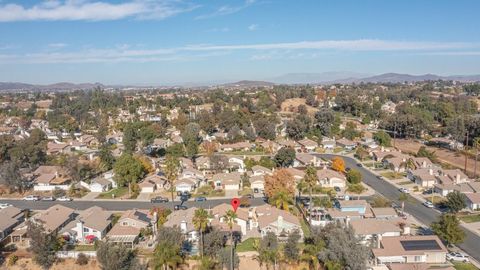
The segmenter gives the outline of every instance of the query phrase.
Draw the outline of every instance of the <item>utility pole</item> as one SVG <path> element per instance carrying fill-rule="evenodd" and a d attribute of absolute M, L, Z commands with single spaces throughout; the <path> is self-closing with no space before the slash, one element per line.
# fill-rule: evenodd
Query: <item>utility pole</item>
<path fill-rule="evenodd" d="M 395 150 L 396 148 L 396 133 L 397 123 L 395 119 L 394 124 L 394 135 L 393 146 Z"/>
<path fill-rule="evenodd" d="M 464 148 L 465 154 L 465 167 L 464 169 L 466 173 L 467 171 L 467 167 L 468 155 L 467 150 L 469 137 L 469 133 L 467 129 L 466 134 L 466 143 Z"/>

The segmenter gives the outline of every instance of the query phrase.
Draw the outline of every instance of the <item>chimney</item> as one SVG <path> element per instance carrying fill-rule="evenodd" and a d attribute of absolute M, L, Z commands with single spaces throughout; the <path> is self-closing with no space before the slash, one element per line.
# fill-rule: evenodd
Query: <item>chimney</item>
<path fill-rule="evenodd" d="M 278 226 L 280 229 L 283 227 L 283 217 L 280 215 L 279 215 L 277 220 Z"/>
<path fill-rule="evenodd" d="M 430 168 L 429 170 L 429 174 L 432 175 L 433 175 L 433 169 Z"/>

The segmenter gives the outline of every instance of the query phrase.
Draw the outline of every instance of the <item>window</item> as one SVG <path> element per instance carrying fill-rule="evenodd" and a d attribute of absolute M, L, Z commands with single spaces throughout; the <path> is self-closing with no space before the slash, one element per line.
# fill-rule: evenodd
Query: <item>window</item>
<path fill-rule="evenodd" d="M 83 232 L 87 233 L 88 231 L 89 233 L 89 229 L 84 227 Z"/>
<path fill-rule="evenodd" d="M 414 259 L 415 262 L 420 262 L 422 257 L 423 256 L 415 256 Z"/>
<path fill-rule="evenodd" d="M 128 226 L 128 222 L 124 222 L 126 221 L 122 222 L 122 226 Z"/>

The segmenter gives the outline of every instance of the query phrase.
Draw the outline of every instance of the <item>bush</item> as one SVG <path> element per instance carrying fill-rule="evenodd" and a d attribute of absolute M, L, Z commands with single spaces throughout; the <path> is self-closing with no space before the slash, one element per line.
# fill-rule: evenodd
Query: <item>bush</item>
<path fill-rule="evenodd" d="M 54 189 L 52 193 L 53 197 L 57 197 L 55 198 L 61 197 L 66 195 L 66 192 L 64 190 L 56 188 L 57 189 Z"/>
<path fill-rule="evenodd" d="M 19 257 L 15 255 L 11 255 L 8 259 L 7 265 L 10 266 L 11 266 L 15 265 L 19 258 L 17 258 Z"/>
<path fill-rule="evenodd" d="M 357 194 L 359 194 L 363 192 L 365 188 L 364 188 L 362 184 L 349 184 L 347 190 L 350 192 Z"/>
<path fill-rule="evenodd" d="M 79 265 L 87 265 L 89 261 L 89 258 L 83 253 L 79 253 L 78 255 L 75 263 Z"/>

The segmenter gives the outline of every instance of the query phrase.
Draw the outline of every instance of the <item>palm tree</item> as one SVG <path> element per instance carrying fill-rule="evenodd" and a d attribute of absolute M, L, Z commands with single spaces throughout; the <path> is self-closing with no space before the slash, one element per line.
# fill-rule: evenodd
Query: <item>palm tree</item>
<path fill-rule="evenodd" d="M 318 269 L 319 267 L 318 253 L 320 252 L 322 247 L 313 243 L 310 243 L 305 245 L 301 256 L 300 257 L 301 260 L 305 262 L 309 265 L 309 269 Z"/>
<path fill-rule="evenodd" d="M 174 209 L 174 203 L 173 205 L 174 199 L 174 185 L 177 178 L 180 167 L 180 165 L 179 161 L 176 157 L 172 156 L 167 156 L 165 164 L 166 165 L 165 170 L 165 174 L 168 182 L 170 186 L 172 203 L 173 211 Z"/>
<path fill-rule="evenodd" d="M 235 212 L 229 209 L 223 217 L 228 225 L 230 230 L 231 240 L 231 269 L 233 270 L 234 267 L 232 266 L 234 265 L 233 260 L 233 248 L 234 244 L 233 235 L 233 223 L 234 225 L 236 218 L 237 220 L 237 216 Z"/>
<path fill-rule="evenodd" d="M 303 179 L 303 180 L 308 188 L 309 188 L 309 199 L 310 203 L 309 205 L 309 209 L 311 212 L 312 204 L 312 190 L 316 185 L 318 180 L 317 177 L 317 170 L 311 165 L 306 168 L 305 175 Z"/>
<path fill-rule="evenodd" d="M 198 208 L 200 209 L 195 210 L 194 215 L 192 221 L 196 230 L 199 231 L 200 235 L 200 253 L 203 258 L 203 234 L 206 230 L 208 226 L 209 219 L 209 215 L 207 211 L 202 208 Z"/>
<path fill-rule="evenodd" d="M 473 141 L 473 145 L 475 149 L 475 155 L 474 172 L 474 178 L 476 178 L 477 164 L 478 154 L 478 150 L 480 146 L 480 137 L 476 137 Z"/>
<path fill-rule="evenodd" d="M 282 209 L 286 211 L 289 211 L 289 206 L 291 203 L 291 195 L 287 193 L 284 191 L 278 191 L 271 199 L 271 204 L 275 205 L 277 208 Z"/>

